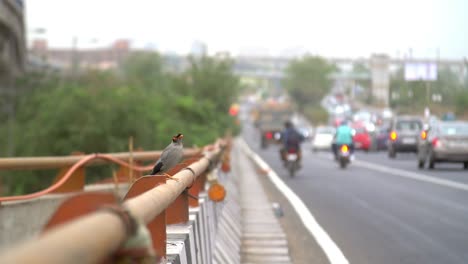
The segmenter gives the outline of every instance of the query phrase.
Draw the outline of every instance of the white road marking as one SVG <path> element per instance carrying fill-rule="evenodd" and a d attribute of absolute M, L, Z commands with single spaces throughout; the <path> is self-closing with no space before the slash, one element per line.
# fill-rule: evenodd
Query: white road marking
<path fill-rule="evenodd" d="M 351 164 L 357 166 L 381 172 L 392 175 L 430 183 L 461 190 L 468 191 L 468 185 L 466 184 L 430 176 L 419 173 L 412 172 L 381 165 L 378 165 L 370 162 L 359 160 L 354 160 Z M 326 157 L 321 155 L 317 155 L 318 157 L 325 158 L 334 159 L 331 157 Z"/>
<path fill-rule="evenodd" d="M 321 226 L 317 222 L 302 200 L 291 190 L 269 166 L 266 162 L 261 159 L 257 154 L 250 149 L 243 139 L 239 140 L 241 146 L 247 155 L 256 162 L 260 168 L 268 172 L 268 177 L 278 189 L 285 196 L 297 213 L 305 226 L 320 246 L 324 252 L 331 264 L 349 264 L 349 262 L 339 248 Z"/>
<path fill-rule="evenodd" d="M 442 179 L 418 173 L 403 170 L 375 164 L 369 162 L 363 161 L 354 161 L 354 164 L 358 166 L 377 171 L 401 177 L 408 178 L 421 181 L 435 184 L 443 186 L 461 190 L 468 191 L 468 185 L 460 183 L 453 181 Z"/>

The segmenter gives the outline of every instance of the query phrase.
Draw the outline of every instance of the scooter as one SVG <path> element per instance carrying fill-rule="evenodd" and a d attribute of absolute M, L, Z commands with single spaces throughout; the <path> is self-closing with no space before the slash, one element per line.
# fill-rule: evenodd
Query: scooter
<path fill-rule="evenodd" d="M 286 161 L 285 166 L 289 173 L 290 178 L 294 177 L 294 176 L 296 172 L 299 168 L 298 156 L 298 152 L 296 148 L 290 148 L 287 150 L 286 157 Z"/>
<path fill-rule="evenodd" d="M 337 154 L 338 155 L 337 160 L 339 163 L 341 168 L 344 169 L 345 169 L 347 165 L 351 162 L 351 155 L 350 148 L 348 145 L 344 144 L 340 146 L 340 147 Z"/>

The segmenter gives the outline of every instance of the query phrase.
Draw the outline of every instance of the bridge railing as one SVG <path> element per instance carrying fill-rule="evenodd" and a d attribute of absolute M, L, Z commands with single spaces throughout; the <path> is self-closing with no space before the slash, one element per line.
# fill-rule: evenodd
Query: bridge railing
<path fill-rule="evenodd" d="M 43 190 L 30 194 L 4 197 L 0 197 L 0 205 L 2 202 L 24 200 L 37 198 L 46 194 L 75 192 L 82 191 L 85 185 L 85 167 L 112 164 L 116 164 L 120 165 L 119 169 L 116 173 L 116 178 L 111 178 L 101 181 L 101 183 L 116 182 L 120 183 L 125 182 L 131 183 L 136 178 L 142 176 L 145 171 L 151 171 L 153 164 L 146 166 L 142 166 L 144 161 L 151 161 L 154 163 L 160 156 L 163 151 L 138 151 L 134 152 L 127 152 L 103 154 L 99 153 L 85 155 L 79 152 L 73 153 L 73 156 L 39 157 L 30 157 L 0 158 L 0 170 L 27 170 L 50 169 L 60 169 L 51 186 Z M 184 158 L 193 157 L 201 153 L 201 149 L 184 149 Z M 72 166 L 76 168 L 71 170 Z"/>
<path fill-rule="evenodd" d="M 223 171 L 229 171 L 229 151 L 230 141 L 219 140 L 214 144 L 199 150 L 188 150 L 184 161 L 168 171 L 166 175 L 141 176 L 133 183 L 122 202 L 111 193 L 96 192 L 86 193 L 82 192 L 65 201 L 49 220 L 39 237 L 6 250 L 0 254 L 0 263 L 113 263 L 118 259 L 127 257 L 136 258 L 155 258 L 162 261 L 166 256 L 166 225 L 187 223 L 189 219 L 189 207 L 198 207 L 198 195 L 205 189 L 207 178 L 210 178 L 211 187 L 208 191 L 214 198 L 222 200 L 225 194 L 223 187 L 216 182 L 216 177 L 211 175 L 221 162 Z M 97 160 L 109 160 L 132 170 L 143 171 L 148 168 L 144 166 L 132 166 L 122 160 L 129 158 L 126 154 L 92 154 L 80 158 L 76 157 L 54 160 L 50 159 L 40 160 L 28 160 L 29 168 L 49 168 L 53 164 L 63 166 L 73 164 L 65 174 L 68 178 L 85 165 L 98 164 Z M 19 168 L 19 164 L 11 161 L 0 163 L 0 167 L 10 169 Z M 149 159 L 148 153 L 135 154 L 132 158 L 138 161 Z M 154 151 L 151 155 L 151 160 L 155 160 Z M 2 201 L 8 201 L 5 196 Z"/>

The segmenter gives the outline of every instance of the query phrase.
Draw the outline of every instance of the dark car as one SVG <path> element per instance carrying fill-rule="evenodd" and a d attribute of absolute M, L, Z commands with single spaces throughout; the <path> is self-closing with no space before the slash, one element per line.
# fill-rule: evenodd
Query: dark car
<path fill-rule="evenodd" d="M 376 133 L 375 137 L 376 139 L 376 150 L 387 150 L 389 137 L 390 133 L 389 130 L 391 129 L 387 126 L 381 126 L 376 129 Z"/>
<path fill-rule="evenodd" d="M 398 152 L 412 152 L 416 153 L 418 144 L 418 138 L 422 130 L 423 124 L 422 119 L 418 117 L 412 116 L 398 116 L 392 120 L 389 132 L 388 151 L 388 156 L 391 158 L 395 158 Z"/>
<path fill-rule="evenodd" d="M 430 170 L 434 168 L 435 163 L 444 162 L 464 163 L 464 169 L 468 169 L 468 122 L 454 121 L 446 121 L 444 122 L 438 122 L 434 124 L 427 130 L 421 132 L 421 140 L 419 140 L 418 149 L 418 168 L 424 168 L 426 162 L 428 162 Z"/>

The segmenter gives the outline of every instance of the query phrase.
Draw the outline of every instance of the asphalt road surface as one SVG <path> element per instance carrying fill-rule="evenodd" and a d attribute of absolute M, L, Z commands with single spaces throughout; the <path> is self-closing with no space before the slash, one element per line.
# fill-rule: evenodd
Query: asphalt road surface
<path fill-rule="evenodd" d="M 385 152 L 375 153 L 356 152 L 356 161 L 344 170 L 340 169 L 337 163 L 332 160 L 330 153 L 312 153 L 309 144 L 303 145 L 303 167 L 294 178 L 290 178 L 279 161 L 278 146 L 271 146 L 265 150 L 260 149 L 258 132 L 251 125 L 245 124 L 243 132 L 243 136 L 249 146 L 265 160 L 303 201 L 316 219 L 342 251 L 350 263 L 369 264 L 421 263 L 428 264 L 468 263 L 468 172 L 459 164 L 436 164 L 436 170 L 418 170 L 415 154 L 403 154 L 392 160 L 388 158 Z"/>

